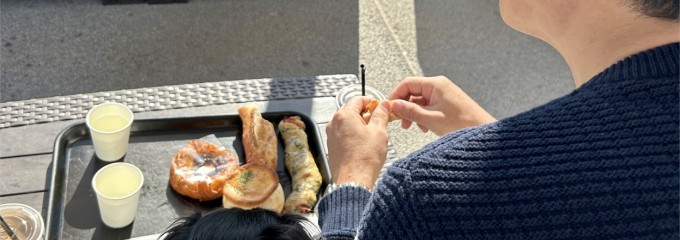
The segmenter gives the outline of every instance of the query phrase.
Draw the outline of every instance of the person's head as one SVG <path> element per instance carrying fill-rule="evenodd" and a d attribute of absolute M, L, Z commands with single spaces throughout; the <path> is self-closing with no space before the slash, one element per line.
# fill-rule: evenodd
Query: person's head
<path fill-rule="evenodd" d="M 555 31 L 567 32 L 571 28 L 575 27 L 580 28 L 590 27 L 612 21 L 619 21 L 620 17 L 627 16 L 677 22 L 679 14 L 679 0 L 500 0 L 499 4 L 501 16 L 509 26 L 521 32 L 540 38 L 549 42 L 550 38 L 555 37 Z M 597 22 L 591 21 L 597 19 Z"/>
<path fill-rule="evenodd" d="M 620 0 L 622 5 L 629 7 L 634 10 L 645 16 L 650 17 L 677 21 L 679 18 L 679 0 Z"/>
<path fill-rule="evenodd" d="M 507 25 L 523 33 L 539 38 L 555 48 L 566 61 L 572 73 L 576 86 L 580 86 L 611 65 L 633 54 L 659 46 L 680 41 L 679 0 L 499 0 L 500 13 L 503 20 Z"/>
<path fill-rule="evenodd" d="M 258 239 L 263 240 L 267 239 L 288 240 L 298 239 L 303 240 L 308 239 L 312 239 L 308 234 L 302 224 L 310 221 L 299 215 L 290 214 L 280 215 L 272 211 L 263 209 L 257 209 L 245 210 L 237 208 L 230 208 L 228 209 L 220 209 L 209 213 L 203 216 L 198 212 L 189 217 L 178 219 L 171 228 L 164 233 L 164 240 L 184 240 L 217 239 Z"/>

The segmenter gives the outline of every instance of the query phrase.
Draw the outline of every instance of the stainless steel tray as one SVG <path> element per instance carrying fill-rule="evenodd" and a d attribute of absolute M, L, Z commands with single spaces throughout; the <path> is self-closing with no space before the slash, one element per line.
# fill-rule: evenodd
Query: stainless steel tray
<path fill-rule="evenodd" d="M 163 232 L 176 218 L 190 215 L 197 211 L 206 212 L 221 207 L 221 199 L 202 203 L 179 195 L 168 184 L 170 163 L 173 156 L 188 140 L 196 139 L 213 134 L 228 148 L 237 154 L 242 164 L 245 159 L 241 141 L 242 123 L 238 115 L 136 120 L 132 125 L 130 141 L 127 154 L 121 161 L 132 163 L 141 169 L 145 177 L 145 183 L 142 189 L 138 211 L 135 221 L 129 226 L 119 229 L 108 228 L 101 222 L 95 195 L 91 187 L 91 180 L 95 172 L 108 163 L 96 159 L 88 130 L 84 123 L 72 125 L 60 133 L 55 141 L 52 169 L 52 176 L 46 225 L 46 239 L 123 239 Z M 322 187 L 330 182 L 330 174 L 321 136 L 317 124 L 308 116 L 295 112 L 263 112 L 263 117 L 277 126 L 282 117 L 297 115 L 305 122 L 309 145 L 323 179 Z M 291 192 L 291 179 L 284 165 L 284 145 L 277 128 L 276 130 L 279 139 L 278 150 L 279 161 L 277 172 L 286 196 Z M 319 198 L 323 192 L 324 186 L 319 192 Z"/>

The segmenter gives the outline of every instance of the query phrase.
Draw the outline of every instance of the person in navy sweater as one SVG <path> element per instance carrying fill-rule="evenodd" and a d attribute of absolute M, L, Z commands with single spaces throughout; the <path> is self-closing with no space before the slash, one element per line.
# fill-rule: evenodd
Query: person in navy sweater
<path fill-rule="evenodd" d="M 679 198 L 680 136 L 679 57 L 680 26 L 677 0 L 500 0 L 501 17 L 512 28 L 543 40 L 555 48 L 566 59 L 577 88 L 569 94 L 526 112 L 497 121 L 446 77 L 411 77 L 400 82 L 388 98 L 397 100 L 391 106 L 386 102 L 379 106 L 367 124 L 359 114 L 370 99 L 356 96 L 338 111 L 327 126 L 329 159 L 333 183 L 318 205 L 320 226 L 326 239 L 598 239 L 678 239 L 680 226 Z M 394 163 L 377 180 L 387 156 L 387 121 L 389 113 L 399 115 L 405 128 L 415 124 L 423 130 L 436 132 L 440 138 Z"/>

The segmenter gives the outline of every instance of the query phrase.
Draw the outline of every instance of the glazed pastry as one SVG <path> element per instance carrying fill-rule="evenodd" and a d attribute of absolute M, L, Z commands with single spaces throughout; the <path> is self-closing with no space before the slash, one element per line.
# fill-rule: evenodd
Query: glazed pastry
<path fill-rule="evenodd" d="M 201 201 L 207 201 L 216 199 L 222 196 L 222 188 L 225 182 L 238 166 L 238 161 L 235 155 L 222 147 L 207 141 L 198 139 L 196 140 L 191 140 L 181 149 L 176 154 L 173 158 L 170 169 L 170 184 L 174 190 L 182 195 Z"/>
<path fill-rule="evenodd" d="M 317 194 L 321 185 L 322 179 L 313 157 L 309 149 L 307 136 L 304 130 L 306 125 L 301 120 L 299 116 L 285 117 L 279 124 L 278 128 L 283 138 L 285 145 L 285 165 L 292 178 L 292 191 L 286 200 L 284 207 L 284 212 L 289 213 L 293 212 L 298 213 L 307 213 L 315 206 L 317 199 Z"/>
<path fill-rule="evenodd" d="M 244 147 L 246 158 L 246 163 L 256 163 L 263 164 L 273 169 L 277 169 L 277 137 L 272 123 L 262 117 L 261 114 L 257 108 L 253 106 L 243 106 L 238 109 L 239 115 L 243 123 L 243 129 L 242 142 Z"/>
<path fill-rule="evenodd" d="M 236 207 L 244 209 L 261 208 L 268 209 L 281 214 L 284 202 L 284 193 L 277 174 L 274 170 L 264 165 L 253 163 L 248 163 L 238 168 L 236 172 L 226 182 L 223 189 L 223 207 L 228 208 Z"/>

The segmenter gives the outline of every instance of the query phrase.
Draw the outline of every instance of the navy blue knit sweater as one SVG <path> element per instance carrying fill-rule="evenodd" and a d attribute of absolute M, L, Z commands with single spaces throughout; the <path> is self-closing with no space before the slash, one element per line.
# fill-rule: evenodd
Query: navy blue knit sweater
<path fill-rule="evenodd" d="M 516 116 L 479 127 L 464 129 L 444 136 L 389 167 L 372 194 L 359 187 L 342 187 L 322 198 L 319 204 L 319 223 L 326 239 L 351 239 L 358 232 L 360 239 L 436 239 L 453 238 L 476 239 L 549 239 L 575 238 L 608 239 L 614 238 L 679 239 L 679 166 L 679 121 L 679 43 L 674 43 L 643 52 L 627 58 L 610 67 L 568 95 Z"/>

